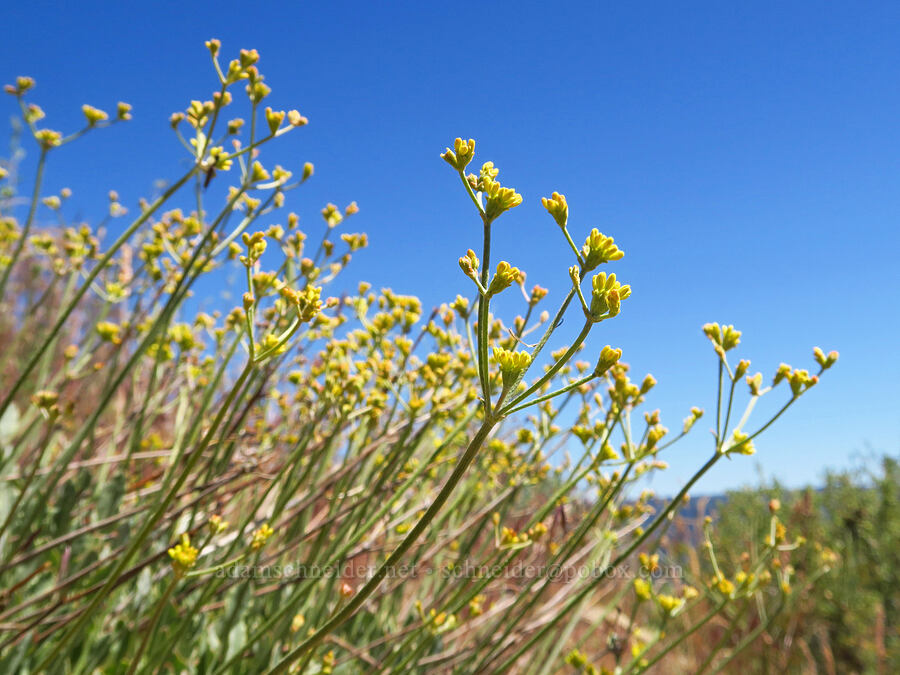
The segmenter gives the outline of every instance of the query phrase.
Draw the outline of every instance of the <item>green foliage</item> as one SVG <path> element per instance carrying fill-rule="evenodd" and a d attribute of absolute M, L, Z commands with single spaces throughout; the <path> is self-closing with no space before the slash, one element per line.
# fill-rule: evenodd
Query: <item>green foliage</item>
<path fill-rule="evenodd" d="M 878 466 L 828 475 L 824 488 L 792 491 L 775 484 L 767 488 L 731 493 L 718 510 L 716 530 L 721 549 L 735 554 L 745 550 L 768 528 L 768 516 L 764 517 L 766 503 L 777 500 L 786 529 L 814 544 L 796 552 L 793 558 L 795 594 L 789 606 L 766 628 L 766 643 L 783 645 L 779 650 L 760 648 L 746 650 L 742 658 L 743 668 L 755 672 L 815 670 L 819 672 L 856 673 L 897 672 L 900 668 L 900 568 L 897 551 L 900 540 L 900 463 L 894 458 L 885 456 Z M 820 577 L 816 576 L 824 552 L 829 557 L 831 573 Z"/>

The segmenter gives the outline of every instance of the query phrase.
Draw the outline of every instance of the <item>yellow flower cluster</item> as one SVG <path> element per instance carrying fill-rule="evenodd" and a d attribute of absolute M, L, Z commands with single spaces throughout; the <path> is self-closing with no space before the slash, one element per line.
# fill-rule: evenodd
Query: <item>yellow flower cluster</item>
<path fill-rule="evenodd" d="M 462 172 L 468 165 L 471 161 L 474 155 L 475 141 L 471 139 L 467 141 L 457 137 L 454 142 L 454 149 L 446 148 L 445 152 L 441 154 L 441 157 L 454 168 L 458 171 Z"/>
<path fill-rule="evenodd" d="M 608 274 L 601 272 L 592 278 L 592 297 L 589 312 L 589 318 L 595 323 L 618 315 L 620 311 L 621 301 L 629 297 L 632 289 L 627 285 L 622 285 L 617 281 L 615 273 Z"/>
<path fill-rule="evenodd" d="M 491 281 L 487 291 L 487 296 L 493 296 L 501 292 L 513 284 L 519 282 L 523 277 L 523 273 L 517 268 L 502 260 L 497 266 L 495 274 Z"/>
<path fill-rule="evenodd" d="M 542 204 L 561 228 L 565 228 L 567 224 L 568 214 L 568 207 L 565 196 L 557 192 L 553 192 L 551 196 L 542 198 Z"/>
<path fill-rule="evenodd" d="M 172 548 L 168 549 L 168 554 L 172 561 L 172 566 L 176 576 L 181 579 L 189 570 L 195 566 L 199 553 L 198 549 L 191 545 L 189 534 L 185 533 L 181 537 L 181 541 Z"/>
<path fill-rule="evenodd" d="M 581 252 L 584 263 L 583 267 L 583 271 L 590 271 L 602 264 L 613 261 L 618 261 L 624 257 L 624 252 L 615 245 L 613 237 L 603 235 L 598 229 L 594 228 L 588 236 L 583 247 Z"/>
<path fill-rule="evenodd" d="M 717 323 L 708 323 L 703 326 L 703 332 L 713 344 L 716 352 L 724 359 L 724 353 L 738 346 L 740 342 L 741 332 L 735 329 L 733 325 L 725 325 L 721 326 Z"/>
<path fill-rule="evenodd" d="M 274 531 L 266 522 L 253 533 L 250 546 L 252 550 L 256 551 L 261 549 L 272 535 Z"/>
<path fill-rule="evenodd" d="M 528 368 L 531 362 L 531 356 L 527 352 L 511 351 L 498 346 L 494 348 L 494 360 L 499 366 L 504 387 L 510 387 L 517 377 Z"/>

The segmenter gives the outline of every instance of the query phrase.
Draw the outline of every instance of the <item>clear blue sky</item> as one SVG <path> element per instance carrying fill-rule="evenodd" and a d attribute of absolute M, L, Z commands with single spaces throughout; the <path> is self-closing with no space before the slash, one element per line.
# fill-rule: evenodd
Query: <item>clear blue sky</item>
<path fill-rule="evenodd" d="M 133 103 L 135 120 L 60 151 L 49 169 L 49 186 L 74 188 L 73 209 L 87 218 L 100 214 L 111 187 L 132 207 L 157 179 L 178 176 L 183 152 L 168 128 L 167 117 L 193 98 L 208 98 L 215 84 L 203 40 L 219 37 L 226 57 L 245 47 L 259 49 L 275 107 L 297 107 L 312 123 L 286 139 L 277 158 L 297 171 L 305 160 L 316 163 L 316 179 L 302 195 L 291 195 L 308 222 L 325 201 L 358 201 L 362 210 L 351 229 L 368 231 L 372 245 L 354 261 L 354 275 L 422 297 L 429 306 L 470 290 L 455 260 L 481 239 L 478 221 L 439 153 L 457 135 L 478 139 L 477 161 L 494 160 L 502 180 L 522 192 L 526 202 L 495 226 L 496 254 L 527 271 L 529 281 L 551 289 L 550 302 L 565 293 L 570 253 L 539 200 L 555 189 L 567 194 L 576 240 L 595 227 L 614 236 L 627 255 L 616 269 L 635 291 L 618 320 L 604 323 L 588 347 L 593 355 L 606 342 L 621 347 L 637 372 L 652 372 L 660 382 L 651 402 L 674 430 L 691 404 L 712 410 L 716 361 L 699 327 L 707 321 L 731 322 L 744 331 L 742 354 L 769 377 L 781 360 L 807 368 L 814 345 L 841 350 L 841 361 L 780 425 L 760 439 L 757 457 L 722 463 L 697 489 L 709 493 L 757 480 L 756 466 L 792 486 L 820 480 L 824 467 L 848 466 L 860 451 L 897 452 L 900 444 L 898 328 L 900 175 L 900 3 L 867 3 L 655 3 L 510 3 L 110 3 L 8 2 L 0 12 L 2 80 L 28 73 L 39 82 L 33 100 L 46 109 L 50 127 L 78 128 L 82 102 L 111 109 L 118 99 Z M 695 437 L 668 456 L 672 468 L 654 486 L 665 494 L 690 475 L 709 453 L 708 418 Z M 4 116 L 13 111 L 11 98 L 0 103 Z"/>

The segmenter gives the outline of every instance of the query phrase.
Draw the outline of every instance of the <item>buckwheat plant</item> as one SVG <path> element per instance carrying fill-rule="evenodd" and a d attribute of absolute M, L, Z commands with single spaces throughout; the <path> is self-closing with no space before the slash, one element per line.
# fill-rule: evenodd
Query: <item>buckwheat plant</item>
<path fill-rule="evenodd" d="M 718 566 L 707 530 L 713 573 L 689 580 L 651 575 L 668 564 L 660 541 L 694 484 L 722 458 L 754 453 L 754 443 L 838 358 L 816 349 L 817 374 L 781 365 L 769 381 L 729 358 L 741 336 L 732 326 L 704 326 L 715 351 L 718 393 L 711 457 L 669 502 L 641 489 L 644 477 L 665 468 L 664 453 L 690 432 L 704 412 L 692 407 L 675 435 L 645 403 L 656 382 L 650 374 L 633 382 L 620 350 L 609 345 L 582 359 L 586 337 L 627 309 L 631 290 L 612 270 L 624 254 L 612 238 L 593 228 L 579 247 L 570 232 L 568 201 L 555 191 L 541 203 L 573 255 L 567 285 L 554 312 L 542 309 L 550 294 L 509 261 L 492 262 L 491 230 L 514 225 L 524 200 L 488 161 L 474 174 L 475 141 L 458 139 L 441 156 L 456 174 L 483 235 L 482 246 L 460 257 L 460 295 L 427 313 L 418 298 L 339 279 L 367 235 L 338 231 L 359 210 L 356 204 L 322 207 L 317 243 L 310 247 L 298 213 L 284 210 L 288 194 L 314 176 L 310 162 L 293 172 L 266 158 L 270 142 L 308 123 L 297 110 L 276 110 L 255 49 L 225 63 L 218 40 L 209 41 L 216 91 L 170 117 L 172 133 L 188 157 L 188 169 L 129 217 L 129 208 L 111 191 L 104 220 L 94 226 L 68 219 L 71 190 L 45 195 L 42 180 L 55 155 L 84 135 L 130 119 L 131 107 L 120 102 L 112 114 L 84 105 L 85 127 L 69 136 L 44 127 L 27 77 L 6 88 L 19 106 L 25 143 L 0 164 L 0 398 L 0 668 L 5 672 L 373 673 L 394 672 L 548 673 L 571 667 L 587 672 L 641 672 L 670 661 L 701 626 L 739 606 L 778 603 L 791 579 L 781 555 L 791 546 L 774 521 L 772 537 L 739 572 Z M 235 273 L 241 281 L 237 306 L 212 306 L 197 297 Z M 759 397 L 781 390 L 786 400 L 773 417 L 753 427 L 750 416 Z M 523 313 L 506 320 L 492 313 L 492 300 L 501 293 L 523 295 Z M 37 149 L 36 180 L 20 197 L 22 156 Z"/>

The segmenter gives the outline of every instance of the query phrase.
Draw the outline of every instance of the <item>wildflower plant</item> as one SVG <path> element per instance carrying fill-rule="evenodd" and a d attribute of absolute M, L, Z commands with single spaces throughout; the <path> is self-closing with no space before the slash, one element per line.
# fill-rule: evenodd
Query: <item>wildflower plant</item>
<path fill-rule="evenodd" d="M 641 672 L 662 659 L 692 633 L 697 607 L 710 602 L 716 616 L 738 600 L 757 597 L 763 568 L 785 544 L 778 539 L 742 578 L 730 571 L 678 588 L 615 575 L 630 560 L 652 570 L 659 566 L 658 543 L 693 486 L 716 462 L 755 452 L 754 442 L 836 362 L 837 354 L 814 351 L 815 373 L 782 365 L 770 380 L 729 359 L 741 339 L 734 327 L 709 324 L 702 329 L 713 344 L 719 384 L 712 453 L 675 497 L 660 507 L 647 491 L 635 495 L 645 476 L 664 469 L 669 448 L 688 435 L 704 412 L 692 407 L 674 435 L 646 405 L 656 382 L 650 374 L 633 380 L 619 347 L 582 357 L 587 336 L 627 309 L 632 288 L 613 271 L 624 254 L 612 237 L 592 228 L 577 246 L 565 196 L 555 191 L 541 203 L 572 254 L 568 285 L 554 311 L 543 309 L 552 292 L 538 285 L 526 290 L 524 272 L 492 250 L 492 229 L 521 216 L 523 196 L 500 181 L 498 168 L 488 160 L 474 173 L 476 141 L 458 139 L 441 156 L 455 173 L 482 236 L 481 247 L 460 257 L 460 295 L 428 313 L 416 297 L 360 283 L 340 295 L 328 290 L 368 241 L 362 233 L 339 232 L 360 208 L 327 203 L 317 215 L 319 242 L 311 248 L 299 214 L 285 210 L 288 194 L 314 177 L 312 163 L 289 169 L 269 160 L 269 143 L 308 124 L 298 110 L 276 110 L 256 50 L 242 50 L 227 63 L 218 40 L 208 41 L 216 90 L 170 116 L 171 130 L 190 167 L 153 200 L 142 200 L 117 239 L 107 243 L 103 228 L 67 221 L 69 193 L 43 195 L 43 176 L 55 153 L 82 136 L 131 118 L 131 107 L 120 103 L 113 114 L 85 105 L 85 127 L 68 136 L 37 124 L 45 115 L 31 100 L 34 81 L 20 77 L 10 87 L 39 158 L 30 198 L 19 199 L 19 153 L 3 162 L 0 199 L 0 286 L 3 389 L 0 393 L 0 627 L 0 668 L 33 672 L 546 672 L 556 666 Z M 201 283 L 236 269 L 242 282 L 235 307 L 198 312 L 189 300 Z M 612 647 L 591 651 L 589 635 L 612 634 L 606 617 L 632 595 L 636 617 L 658 628 L 627 631 Z M 492 300 L 519 288 L 524 300 L 523 314 L 505 319 L 492 313 Z M 769 420 L 750 425 L 757 399 L 781 392 L 786 402 Z M 128 218 L 129 207 L 111 193 L 108 218 Z M 790 583 L 784 567 L 770 579 Z M 744 413 L 734 421 L 746 386 Z"/>

